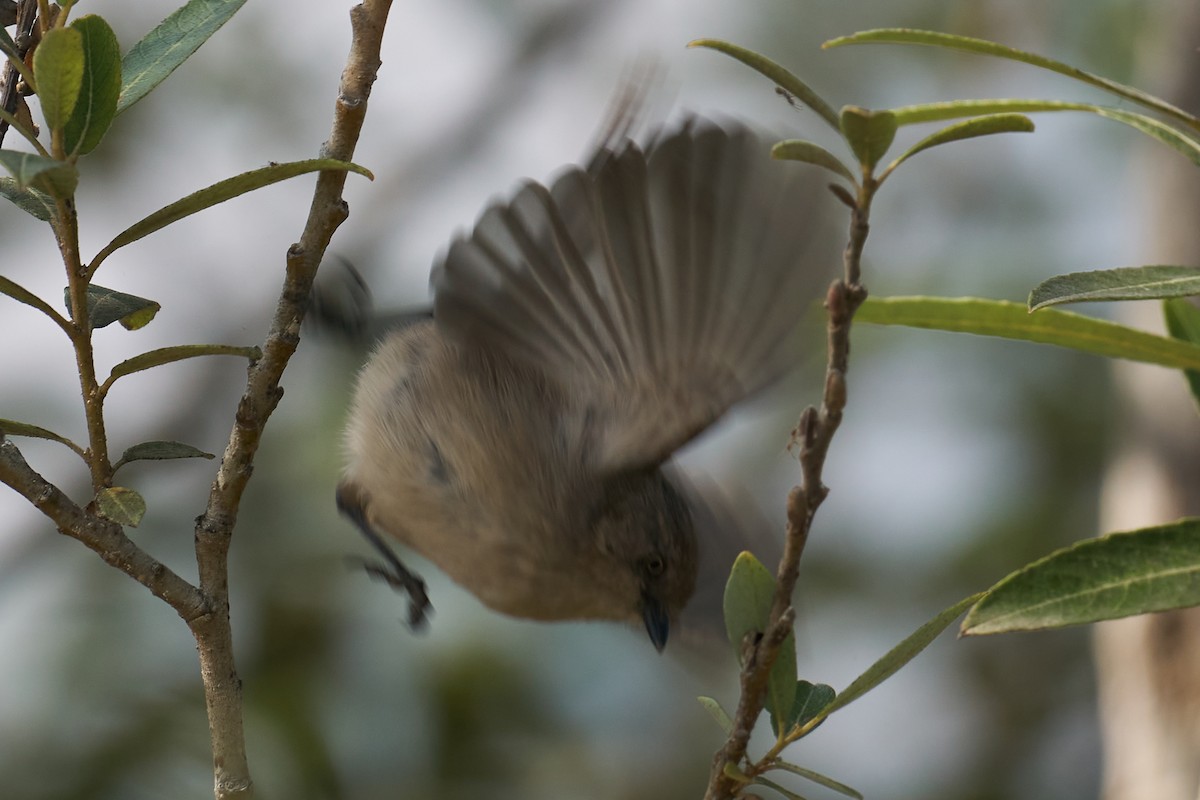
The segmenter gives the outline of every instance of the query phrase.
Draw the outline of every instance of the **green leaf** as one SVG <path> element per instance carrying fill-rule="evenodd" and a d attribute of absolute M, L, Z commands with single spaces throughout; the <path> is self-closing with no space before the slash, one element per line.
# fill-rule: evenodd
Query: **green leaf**
<path fill-rule="evenodd" d="M 749 634 L 762 635 L 766 630 L 776 587 L 774 576 L 748 551 L 743 551 L 736 559 L 726 586 L 723 605 L 727 634 L 741 661 L 744 637 Z M 782 644 L 769 677 L 765 705 L 771 715 L 773 725 L 777 725 L 777 719 L 792 709 L 796 688 L 796 660 L 794 635 L 790 633 Z"/>
<path fill-rule="evenodd" d="M 698 39 L 689 43 L 688 47 L 703 47 L 719 51 L 740 61 L 766 77 L 794 97 L 801 101 L 815 112 L 835 130 L 840 130 L 838 115 L 830 105 L 806 84 L 791 72 L 762 55 L 734 44 L 714 39 Z"/>
<path fill-rule="evenodd" d="M 903 126 L 1000 114 L 1024 114 L 1042 112 L 1071 111 L 1090 111 L 1100 107 L 1089 104 L 1052 100 L 1006 98 L 1008 99 L 982 99 L 947 101 L 891 108 L 899 126 Z"/>
<path fill-rule="evenodd" d="M 759 785 L 765 786 L 774 790 L 789 800 L 805 800 L 804 797 L 790 790 L 775 782 L 760 775 L 755 777 L 752 782 Z"/>
<path fill-rule="evenodd" d="M 1052 59 L 989 41 L 937 32 L 911 29 L 893 28 L 871 30 L 827 41 L 821 47 L 830 48 L 853 44 L 880 43 L 929 45 L 999 57 L 1032 65 L 1075 79 L 1179 120 L 1194 128 L 1200 129 L 1197 118 L 1159 98 L 1132 87 L 1093 74 Z"/>
<path fill-rule="evenodd" d="M 1000 133 L 1021 132 L 1031 132 L 1035 129 L 1032 120 L 1022 114 L 1003 113 L 980 116 L 948 126 L 921 140 L 893 161 L 886 170 L 890 172 L 906 160 L 918 153 L 936 146 L 951 142 Z"/>
<path fill-rule="evenodd" d="M 793 721 L 791 716 L 795 710 L 795 698 L 797 690 L 797 671 L 796 648 L 794 633 L 789 632 L 781 646 L 768 678 L 768 683 L 765 707 L 768 712 L 772 729 L 778 737 L 790 728 Z"/>
<path fill-rule="evenodd" d="M 1174 338 L 1196 344 L 1200 344 L 1200 309 L 1187 300 L 1178 298 L 1163 301 L 1166 326 L 1170 335 Z M 1185 370 L 1184 373 L 1194 400 L 1200 408 L 1200 370 Z"/>
<path fill-rule="evenodd" d="M 750 633 L 762 634 L 766 628 L 775 590 L 775 580 L 769 571 L 749 551 L 742 551 L 734 562 L 724 593 L 723 610 L 729 641 L 740 654 L 745 636 Z"/>
<path fill-rule="evenodd" d="M 1051 309 L 1029 313 L 1024 304 L 974 298 L 893 297 L 868 299 L 857 312 L 856 319 L 863 322 L 962 332 L 1056 345 L 1107 357 L 1141 361 L 1178 369 L 1200 369 L 1200 346 L 1074 313 Z"/>
<path fill-rule="evenodd" d="M 138 527 L 146 511 L 146 502 L 138 492 L 124 487 L 111 487 L 100 490 L 95 496 L 96 512 L 101 516 L 125 526 Z"/>
<path fill-rule="evenodd" d="M 828 170 L 848 180 L 852 185 L 857 187 L 857 182 L 851 170 L 831 153 L 815 143 L 803 140 L 786 140 L 776 143 L 773 147 L 771 153 L 773 158 L 781 160 L 792 160 L 810 163 Z"/>
<path fill-rule="evenodd" d="M 160 307 L 157 302 L 92 284 L 87 287 L 87 300 L 89 321 L 92 329 L 99 329 L 118 321 L 128 330 L 135 330 L 147 324 L 156 314 Z M 64 289 L 65 304 L 70 308 L 69 290 Z"/>
<path fill-rule="evenodd" d="M 705 696 L 701 696 L 697 698 L 700 703 L 713 718 L 722 729 L 727 736 L 731 733 L 733 724 L 731 719 L 728 714 L 720 704 L 715 699 Z"/>
<path fill-rule="evenodd" d="M 15 42 L 4 27 L 0 25 L 0 51 L 3 55 L 16 61 L 20 61 L 21 57 Z"/>
<path fill-rule="evenodd" d="M 1072 273 L 1056 276 L 1044 281 L 1032 290 L 1028 302 L 1031 311 L 1054 305 L 1075 302 L 1116 300 L 1142 300 L 1200 295 L 1200 268 L 1164 265 L 1121 268 Z"/>
<path fill-rule="evenodd" d="M 99 144 L 115 116 L 118 98 L 121 88 L 121 61 L 119 45 L 115 34 L 104 19 L 95 15 L 86 15 L 73 21 L 70 26 L 82 35 L 84 59 L 83 85 L 79 100 L 64 131 L 64 146 L 67 152 L 83 155 L 90 152 Z"/>
<path fill-rule="evenodd" d="M 195 458 L 214 459 L 215 455 L 200 450 L 190 445 L 173 441 L 150 441 L 135 445 L 127 449 L 113 467 L 114 472 L 127 463 L 140 460 L 166 460 Z"/>
<path fill-rule="evenodd" d="M 793 710 L 789 722 L 789 726 L 801 726 L 813 719 L 836 698 L 836 692 L 832 687 L 824 684 L 814 684 L 800 679 L 797 683 Z"/>
<path fill-rule="evenodd" d="M 70 118 L 80 94 L 84 70 L 83 38 L 79 31 L 66 28 L 48 30 L 34 51 L 33 62 L 37 93 L 45 120 L 51 130 L 60 131 Z"/>
<path fill-rule="evenodd" d="M 70 333 L 70 323 L 42 299 L 18 284 L 0 275 L 0 292 L 18 301 L 37 309 L 48 316 L 65 331 Z"/>
<path fill-rule="evenodd" d="M 55 204 L 53 198 L 46 193 L 30 188 L 21 188 L 14 178 L 0 178 L 0 194 L 27 213 L 42 221 L 48 222 L 53 219 L 55 211 Z"/>
<path fill-rule="evenodd" d="M 210 344 L 197 344 L 166 347 L 143 353 L 121 362 L 112 368 L 111 372 L 104 385 L 106 389 L 118 378 L 154 367 L 190 358 L 215 355 L 226 355 L 247 358 L 252 362 L 261 358 L 261 350 L 257 347 L 250 347 Z"/>
<path fill-rule="evenodd" d="M 1173 148 L 1188 158 L 1196 165 L 1200 165 L 1200 141 L 1158 120 L 1141 114 L 1103 107 L 1095 107 L 1088 110 L 1102 117 L 1123 123 Z"/>
<path fill-rule="evenodd" d="M 877 661 L 840 693 L 816 716 L 822 719 L 862 696 L 890 677 L 922 651 L 943 631 L 968 608 L 984 597 L 985 593 L 980 593 L 962 600 L 948 608 L 926 623 Z"/>
<path fill-rule="evenodd" d="M 73 165 L 30 153 L 8 150 L 0 150 L 0 163 L 15 179 L 18 188 L 31 187 L 55 197 L 66 198 L 72 195 L 78 181 L 78 173 Z"/>
<path fill-rule="evenodd" d="M 1075 544 L 1027 566 L 1000 581 L 968 615 L 961 629 L 965 636 L 1062 627 L 1158 611 L 1200 605 L 1200 518 L 1192 518 L 1166 525 L 1107 535 Z"/>
<path fill-rule="evenodd" d="M 43 439 L 57 442 L 66 446 L 79 455 L 84 456 L 83 448 L 72 441 L 47 429 L 34 425 L 7 419 L 0 419 L 0 433 L 9 436 L 20 436 Z"/>
<path fill-rule="evenodd" d="M 170 15 L 128 51 L 122 62 L 122 83 L 116 113 L 123 111 L 154 89 L 191 55 L 245 4 L 245 0 L 191 0 Z"/>
<path fill-rule="evenodd" d="M 363 175 L 373 180 L 374 176 L 370 171 L 358 165 L 333 159 L 312 159 L 296 162 L 281 163 L 243 173 L 200 190 L 162 208 L 139 221 L 122 232 L 100 251 L 89 266 L 92 274 L 107 256 L 119 248 L 127 245 L 188 216 L 246 193 L 300 175 L 323 170 L 348 171 Z"/>
<path fill-rule="evenodd" d="M 875 111 L 855 106 L 847 106 L 842 109 L 840 120 L 840 129 L 855 155 L 867 168 L 873 169 L 892 144 L 897 128 L 897 124 L 893 113 L 887 110 Z"/>
<path fill-rule="evenodd" d="M 815 771 L 782 761 L 777 761 L 773 768 L 782 769 L 807 779 L 841 794 L 859 800 L 863 800 L 863 795 L 851 787 Z"/>
<path fill-rule="evenodd" d="M 1090 113 L 1125 124 L 1175 149 L 1194 163 L 1200 165 L 1200 140 L 1163 122 L 1145 115 L 1099 105 L 1059 101 L 1018 99 L 993 99 L 989 100 L 970 100 L 925 104 L 892 109 L 899 125 L 904 125 L 998 113 L 1025 113 L 1073 111 Z"/>

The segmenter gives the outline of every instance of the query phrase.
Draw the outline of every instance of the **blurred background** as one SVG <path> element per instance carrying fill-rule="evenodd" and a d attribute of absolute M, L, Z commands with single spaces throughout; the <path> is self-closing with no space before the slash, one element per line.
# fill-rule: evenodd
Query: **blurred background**
<path fill-rule="evenodd" d="M 436 611 L 429 633 L 408 632 L 401 599 L 347 563 L 367 548 L 333 507 L 343 414 L 361 354 L 307 338 L 284 378 L 286 396 L 268 428 L 232 546 L 233 621 L 246 697 L 251 768 L 263 798 L 699 798 L 721 734 L 693 698 L 702 693 L 735 705 L 733 670 L 655 652 L 642 631 L 601 624 L 537 625 L 496 616 L 423 563 Z M 352 213 L 331 247 L 366 273 L 381 306 L 424 302 L 429 269 L 440 249 L 494 197 L 581 157 L 631 61 L 649 54 L 666 66 L 659 116 L 679 108 L 737 116 L 784 135 L 830 141 L 815 115 L 788 107 L 766 81 L 724 56 L 683 46 L 696 37 L 723 38 L 762 51 L 790 68 L 836 105 L 890 106 L 964 97 L 1056 97 L 1109 101 L 1073 83 L 1020 65 L 921 48 L 861 47 L 821 52 L 821 41 L 861 29 L 901 25 L 992 38 L 1165 94 L 1168 69 L 1196 70 L 1196 43 L 1178 36 L 1184 2 L 1120 0 L 850 0 L 413 0 L 395 5 L 357 161 L 375 171 L 375 183 L 351 175 L 345 192 Z M 1096 533 L 1100 474 L 1121 418 L 1103 360 L 1031 345 L 862 325 L 854 333 L 849 409 L 825 473 L 830 492 L 808 546 L 797 597 L 800 675 L 839 688 L 937 611 L 1057 547 Z M 6 797 L 146 799 L 212 796 L 207 730 L 193 642 L 174 613 L 0 488 L 0 769 Z M 1018 300 L 1053 273 L 1142 263 L 1154 189 L 1143 175 L 1149 140 L 1094 117 L 1039 116 L 1037 134 L 967 142 L 921 155 L 891 180 L 875 206 L 864 274 L 873 294 L 977 295 Z M 790 760 L 836 777 L 875 799 L 1095 798 L 1102 768 L 1088 631 L 1069 630 L 980 640 L 941 639 L 893 679 L 840 714 L 787 754 Z M 81 163 L 82 250 L 92 254 L 129 223 L 198 188 L 259 165 L 314 156 L 329 129 L 333 99 L 349 42 L 348 3 L 253 0 L 162 87 L 118 119 L 101 149 Z M 151 348 L 190 342 L 260 343 L 276 296 L 287 246 L 299 237 L 313 182 L 303 177 L 211 209 L 118 252 L 96 277 L 99 284 L 159 300 L 163 312 L 137 334 L 113 326 L 96 332 L 99 369 Z M 111 450 L 149 439 L 177 439 L 220 454 L 245 372 L 232 358 L 179 363 L 121 380 L 109 398 Z M 782 530 L 784 499 L 799 470 L 784 448 L 800 408 L 818 399 L 819 382 L 801 374 L 727 422 L 684 457 L 716 480 L 754 489 L 754 502 Z M 0 301 L 0 415 L 85 437 L 70 349 L 57 329 L 25 305 Z M 121 474 L 150 504 L 135 541 L 191 579 L 193 518 L 203 510 L 215 461 L 136 462 Z M 0 206 L 3 274 L 55 303 L 64 281 L 49 230 L 7 203 Z M 28 462 L 83 503 L 88 489 L 84 467 L 60 445 L 18 439 Z M 174 1 L 110 0 L 100 9 L 126 49 L 174 9 Z M 783 779 L 810 799 L 832 797 L 826 790 Z M 1184 381 L 1173 375 L 1161 391 L 1184 397 Z"/>

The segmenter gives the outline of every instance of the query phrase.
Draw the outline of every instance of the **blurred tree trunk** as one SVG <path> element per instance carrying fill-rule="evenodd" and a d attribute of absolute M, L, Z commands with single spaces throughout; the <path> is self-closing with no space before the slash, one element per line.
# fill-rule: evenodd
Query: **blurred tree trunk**
<path fill-rule="evenodd" d="M 1200 796 L 1200 608 L 1121 620 L 1096 626 L 1094 639 L 1105 762 L 1103 800 L 1197 800 Z M 1120 425 L 1118 448 L 1106 476 L 1100 516 L 1102 531 L 1128 530 L 1200 513 L 1200 422 L 1181 375 L 1167 370 L 1122 362 L 1116 368 Z M 1200 265 L 1200 171 L 1177 153 L 1159 145 L 1136 160 L 1129 181 L 1145 209 L 1140 263 Z M 1194 114 L 1200 109 L 1200 11 L 1193 2 L 1163 4 L 1158 36 L 1149 37 L 1143 50 L 1140 84 Z M 1161 308 L 1155 302 L 1123 305 L 1124 322 L 1162 331 Z"/>

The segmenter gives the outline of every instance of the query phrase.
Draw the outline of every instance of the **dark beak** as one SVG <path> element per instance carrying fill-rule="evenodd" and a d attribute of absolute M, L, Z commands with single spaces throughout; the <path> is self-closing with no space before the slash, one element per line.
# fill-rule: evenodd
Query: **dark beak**
<path fill-rule="evenodd" d="M 658 651 L 662 652 L 668 639 L 669 627 L 669 616 L 665 605 L 659 599 L 643 593 L 643 617 L 647 631 L 652 642 Z"/>

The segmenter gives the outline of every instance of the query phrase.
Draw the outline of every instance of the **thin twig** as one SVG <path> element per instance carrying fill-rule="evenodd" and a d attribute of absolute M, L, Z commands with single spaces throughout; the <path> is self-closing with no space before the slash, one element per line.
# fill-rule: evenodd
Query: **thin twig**
<path fill-rule="evenodd" d="M 73 503 L 65 494 L 30 467 L 16 446 L 0 437 L 0 481 L 19 493 L 53 522 L 61 533 L 78 540 L 95 552 L 106 562 L 132 577 L 173 608 L 188 623 L 208 612 L 204 596 L 192 585 L 141 549 L 126 536 L 121 525 L 93 514 Z"/>
<path fill-rule="evenodd" d="M 869 230 L 868 221 L 871 197 L 877 185 L 868 175 L 853 206 L 848 241 L 843 256 L 844 276 L 830 286 L 825 303 L 828 315 L 826 376 L 821 408 L 806 407 L 792 436 L 799 449 L 802 482 L 788 494 L 786 543 L 777 572 L 777 587 L 764 635 L 751 648 L 741 673 L 741 693 L 729 737 L 714 757 L 705 800 L 729 800 L 745 785 L 745 781 L 767 771 L 786 742 L 783 736 L 759 762 L 744 765 L 752 729 L 763 709 L 770 671 L 793 624 L 792 597 L 798 577 L 799 565 L 816 510 L 829 492 L 821 479 L 828 448 L 841 421 L 846 402 L 846 376 L 849 360 L 851 323 L 854 314 L 868 294 L 861 282 L 861 256 Z"/>
<path fill-rule="evenodd" d="M 341 194 L 347 174 L 340 171 L 319 174 L 309 216 L 299 242 L 289 249 L 286 262 L 286 276 L 267 337 L 262 346 L 262 358 L 250 366 L 246 389 L 238 405 L 235 421 L 205 512 L 197 521 L 195 536 L 201 590 L 210 602 L 213 611 L 190 626 L 198 646 L 210 724 L 217 800 L 254 796 L 245 749 L 240 682 L 234 662 L 229 614 L 227 559 L 233 527 L 265 424 L 282 396 L 280 378 L 299 341 L 299 332 L 316 271 L 331 237 L 349 213 Z M 351 161 L 365 115 L 367 102 L 380 62 L 380 46 L 391 0 L 367 0 L 351 10 L 352 43 L 337 98 L 332 133 L 322 149 L 322 156 Z"/>
<path fill-rule="evenodd" d="M 15 18 L 16 30 L 14 38 L 17 48 L 17 54 L 23 59 L 33 43 L 32 30 L 37 18 L 37 0 L 20 0 L 15 10 Z M 0 107 L 14 116 L 21 101 L 17 86 L 22 76 L 13 60 L 5 59 L 3 69 L 0 73 L 0 79 L 3 83 L 3 88 L 0 92 Z M 2 144 L 9 125 L 8 121 L 0 121 L 0 144 Z"/>

